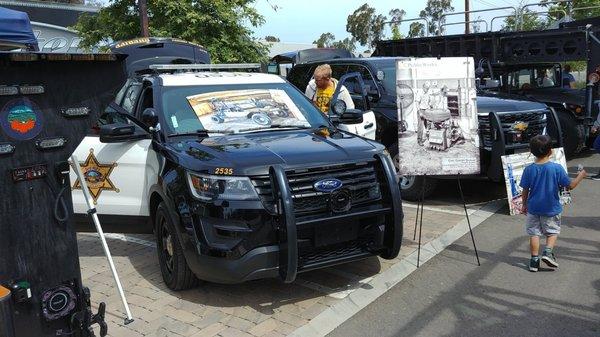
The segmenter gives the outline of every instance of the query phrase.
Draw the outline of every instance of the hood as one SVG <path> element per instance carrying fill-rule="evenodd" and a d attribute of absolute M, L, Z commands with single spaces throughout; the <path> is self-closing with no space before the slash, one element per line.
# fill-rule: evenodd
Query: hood
<path fill-rule="evenodd" d="M 510 95 L 494 93 L 478 93 L 477 100 L 478 114 L 487 114 L 493 111 L 498 112 L 541 110 L 547 109 L 546 105 L 542 103 L 524 99 L 522 96 Z"/>
<path fill-rule="evenodd" d="M 176 152 L 175 156 L 178 160 L 180 165 L 190 170 L 200 172 L 213 172 L 216 167 L 233 168 L 233 175 L 255 176 L 268 174 L 269 166 L 279 164 L 287 168 L 316 167 L 347 162 L 356 162 L 372 159 L 375 154 L 384 150 L 383 145 L 343 132 L 337 133 L 335 138 L 316 135 L 310 130 L 291 130 L 289 131 L 271 131 L 247 134 L 210 137 L 202 139 L 183 139 L 172 143 L 168 146 Z"/>
<path fill-rule="evenodd" d="M 533 90 L 525 95 L 523 96 L 532 98 L 543 102 L 552 103 L 559 105 L 562 105 L 563 103 L 574 104 L 582 106 L 586 105 L 585 104 L 585 89 L 574 89 L 564 88 L 553 87 L 549 88 L 541 88 Z"/>

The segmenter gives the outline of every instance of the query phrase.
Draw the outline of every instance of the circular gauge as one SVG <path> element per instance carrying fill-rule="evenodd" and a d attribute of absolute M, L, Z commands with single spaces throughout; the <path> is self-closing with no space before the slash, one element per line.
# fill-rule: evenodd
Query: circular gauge
<path fill-rule="evenodd" d="M 42 298 L 42 310 L 44 317 L 48 320 L 54 320 L 68 316 L 75 307 L 76 305 L 76 296 L 74 292 L 70 287 L 64 286 L 58 286 L 60 287 L 53 288 L 43 293 Z"/>

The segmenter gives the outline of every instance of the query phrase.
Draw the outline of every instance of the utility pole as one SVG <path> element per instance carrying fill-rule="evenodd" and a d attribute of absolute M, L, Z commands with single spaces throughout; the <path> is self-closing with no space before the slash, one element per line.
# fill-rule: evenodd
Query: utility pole
<path fill-rule="evenodd" d="M 149 35 L 148 22 L 147 1 L 145 0 L 138 0 L 139 11 L 140 13 L 141 35 L 143 37 L 148 37 Z"/>
<path fill-rule="evenodd" d="M 470 32 L 470 12 L 469 14 L 470 9 L 470 5 L 469 0 L 465 0 L 465 34 L 469 34 Z"/>

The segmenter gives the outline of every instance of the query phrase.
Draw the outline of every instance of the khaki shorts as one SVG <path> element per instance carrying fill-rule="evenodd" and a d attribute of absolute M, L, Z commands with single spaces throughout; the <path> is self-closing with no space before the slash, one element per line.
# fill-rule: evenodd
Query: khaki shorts
<path fill-rule="evenodd" d="M 528 235 L 533 236 L 543 236 L 557 235 L 560 233 L 561 223 L 561 214 L 553 216 L 540 216 L 527 213 L 526 230 Z"/>

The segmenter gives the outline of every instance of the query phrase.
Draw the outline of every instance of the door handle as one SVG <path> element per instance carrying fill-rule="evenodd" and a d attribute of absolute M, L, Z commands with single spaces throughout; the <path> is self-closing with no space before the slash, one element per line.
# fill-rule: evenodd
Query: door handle
<path fill-rule="evenodd" d="M 368 129 L 374 126 L 374 122 L 373 124 L 372 122 L 364 126 L 364 129 Z"/>

